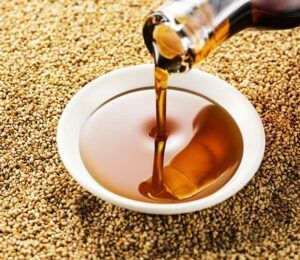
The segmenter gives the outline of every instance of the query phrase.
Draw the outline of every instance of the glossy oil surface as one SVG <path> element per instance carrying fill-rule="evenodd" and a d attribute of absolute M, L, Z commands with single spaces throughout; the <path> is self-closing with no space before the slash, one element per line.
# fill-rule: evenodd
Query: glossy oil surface
<path fill-rule="evenodd" d="M 224 185 L 233 175 L 241 161 L 243 150 L 243 144 L 240 132 L 236 124 L 230 115 L 219 106 L 201 96 L 178 89 L 168 87 L 168 95 L 166 125 L 166 131 L 168 135 L 164 150 L 163 175 L 163 181 L 166 188 L 165 194 L 154 198 L 148 195 L 147 185 L 153 173 L 154 147 L 156 121 L 155 114 L 155 101 L 153 93 L 153 87 L 145 89 L 133 91 L 111 100 L 99 108 L 92 114 L 83 127 L 80 138 L 80 152 L 85 166 L 95 180 L 107 189 L 115 193 L 128 198 L 141 201 L 160 203 L 175 203 L 193 200 L 209 195 Z"/>

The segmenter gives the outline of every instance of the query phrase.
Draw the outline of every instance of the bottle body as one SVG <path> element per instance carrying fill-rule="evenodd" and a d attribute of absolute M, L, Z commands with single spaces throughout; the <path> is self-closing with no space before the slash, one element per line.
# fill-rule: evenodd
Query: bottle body
<path fill-rule="evenodd" d="M 176 0 L 167 3 L 151 14 L 146 18 L 143 30 L 143 34 L 146 45 L 152 55 L 157 55 L 156 60 L 158 66 L 171 72 L 182 72 L 190 69 L 193 64 L 198 62 L 204 58 L 216 47 L 229 37 L 242 30 L 248 27 L 261 27 L 279 29 L 283 29 L 292 28 L 300 25 L 300 0 L 207 0 Z"/>

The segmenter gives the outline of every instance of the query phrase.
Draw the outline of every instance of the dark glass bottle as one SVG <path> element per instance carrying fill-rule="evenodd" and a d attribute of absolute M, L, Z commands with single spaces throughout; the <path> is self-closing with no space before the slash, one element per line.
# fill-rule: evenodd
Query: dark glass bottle
<path fill-rule="evenodd" d="M 143 32 L 144 39 L 147 46 L 152 55 L 156 55 L 156 61 L 158 66 L 171 72 L 182 72 L 191 68 L 191 66 L 207 56 L 211 51 L 229 37 L 246 28 L 251 27 L 259 27 L 271 29 L 286 29 L 300 26 L 300 0 L 173 0 L 162 6 L 157 10 L 151 13 L 146 17 Z"/>

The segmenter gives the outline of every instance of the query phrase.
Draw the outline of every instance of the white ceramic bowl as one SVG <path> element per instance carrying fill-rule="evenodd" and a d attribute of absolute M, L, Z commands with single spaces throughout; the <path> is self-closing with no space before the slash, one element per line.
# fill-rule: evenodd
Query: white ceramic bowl
<path fill-rule="evenodd" d="M 87 119 L 97 107 L 107 100 L 117 95 L 130 90 L 154 85 L 154 65 L 138 65 L 124 68 L 113 71 L 96 79 L 88 84 L 77 93 L 70 101 L 67 105 L 59 121 L 57 132 L 57 140 L 58 150 L 64 164 L 68 171 L 76 180 L 80 184 L 91 193 L 113 204 L 136 211 L 154 214 L 176 214 L 197 211 L 212 206 L 225 200 L 233 195 L 245 186 L 250 180 L 258 169 L 263 157 L 265 144 L 265 136 L 263 126 L 258 114 L 252 105 L 241 93 L 228 83 L 216 77 L 202 71 L 194 69 L 187 73 L 172 75 L 169 80 L 169 85 L 186 89 L 199 93 L 209 98 L 217 103 L 227 110 L 235 120 L 240 129 L 243 138 L 244 146 L 244 150 L 241 163 L 234 176 L 220 189 L 207 197 L 199 199 L 194 201 L 174 204 L 160 204 L 150 203 L 132 200 L 118 195 L 111 192 L 94 180 L 86 169 L 80 156 L 79 143 L 80 132 L 83 125 Z"/>

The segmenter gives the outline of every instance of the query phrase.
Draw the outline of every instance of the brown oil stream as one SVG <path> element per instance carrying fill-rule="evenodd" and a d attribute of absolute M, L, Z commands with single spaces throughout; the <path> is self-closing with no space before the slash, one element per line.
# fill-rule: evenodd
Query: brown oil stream
<path fill-rule="evenodd" d="M 242 140 L 239 131 L 233 130 L 232 122 L 224 117 L 225 114 L 220 113 L 216 106 L 208 107 L 198 115 L 199 122 L 205 122 L 206 126 L 197 129 L 189 144 L 173 158 L 169 165 L 164 166 L 164 153 L 168 138 L 166 110 L 168 78 L 169 74 L 168 70 L 163 69 L 160 62 L 161 56 L 168 59 L 172 59 L 184 53 L 184 50 L 178 35 L 166 25 L 160 25 L 155 28 L 154 33 L 155 80 L 156 102 L 156 128 L 150 131 L 155 139 L 155 147 L 152 177 L 140 185 L 139 190 L 143 195 L 158 200 L 183 200 L 193 196 L 213 184 L 217 185 L 224 184 L 224 177 L 228 181 L 232 176 L 234 172 L 237 168 L 242 154 Z M 217 129 L 207 117 L 208 115 L 221 122 L 229 124 L 228 132 L 226 134 L 226 125 L 222 130 L 223 132 L 218 133 Z M 224 160 L 227 151 L 225 135 L 234 139 L 235 146 L 231 151 L 232 154 Z M 198 53 L 197 57 L 206 56 L 216 43 L 207 44 L 204 50 Z M 227 30 L 219 32 L 223 35 Z M 224 39 L 214 39 L 214 41 L 220 41 Z M 221 177 L 222 182 L 218 181 Z"/>

